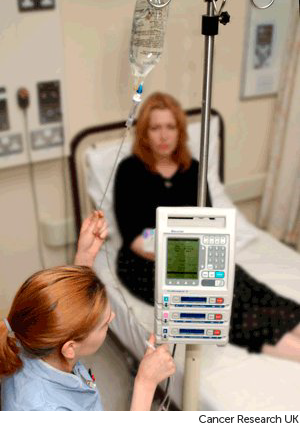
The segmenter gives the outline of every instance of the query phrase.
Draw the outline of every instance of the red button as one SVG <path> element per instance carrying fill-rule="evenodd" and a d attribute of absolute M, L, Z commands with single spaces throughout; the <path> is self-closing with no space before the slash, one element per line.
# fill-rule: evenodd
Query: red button
<path fill-rule="evenodd" d="M 213 333 L 213 335 L 217 336 L 221 334 L 221 331 L 219 330 L 214 330 Z"/>
<path fill-rule="evenodd" d="M 216 301 L 216 303 L 223 303 L 224 301 L 224 299 L 222 298 L 217 298 Z"/>
<path fill-rule="evenodd" d="M 221 320 L 222 319 L 222 315 L 220 314 L 216 314 L 215 317 L 216 320 Z"/>

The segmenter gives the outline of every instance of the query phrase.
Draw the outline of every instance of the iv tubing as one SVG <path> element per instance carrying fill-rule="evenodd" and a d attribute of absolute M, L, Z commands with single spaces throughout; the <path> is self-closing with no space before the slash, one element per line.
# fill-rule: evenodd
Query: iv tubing
<path fill-rule="evenodd" d="M 126 122 L 126 128 L 129 129 L 131 128 L 135 118 L 137 109 L 142 99 L 143 86 L 144 85 L 140 84 L 136 92 L 133 96 L 132 101 L 133 101 L 132 106 L 130 110 L 129 115 Z"/>

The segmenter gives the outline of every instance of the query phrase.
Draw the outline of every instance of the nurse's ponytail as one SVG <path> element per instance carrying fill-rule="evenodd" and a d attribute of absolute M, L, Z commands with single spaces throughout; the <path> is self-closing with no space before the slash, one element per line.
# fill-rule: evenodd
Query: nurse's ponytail
<path fill-rule="evenodd" d="M 13 334 L 10 333 L 4 320 L 0 320 L 0 376 L 7 376 L 13 373 L 22 367 L 22 362 L 19 356 L 19 349 L 16 342 L 16 339 Z"/>
<path fill-rule="evenodd" d="M 55 353 L 61 358 L 64 358 L 60 351 L 63 345 L 69 340 L 80 341 L 86 338 L 98 323 L 101 316 L 107 304 L 107 296 L 104 286 L 92 269 L 82 266 L 64 266 L 41 271 L 31 276 L 21 287 L 15 297 L 7 319 L 0 321 L 0 377 L 11 375 L 22 367 L 22 354 L 35 358 L 43 358 Z"/>

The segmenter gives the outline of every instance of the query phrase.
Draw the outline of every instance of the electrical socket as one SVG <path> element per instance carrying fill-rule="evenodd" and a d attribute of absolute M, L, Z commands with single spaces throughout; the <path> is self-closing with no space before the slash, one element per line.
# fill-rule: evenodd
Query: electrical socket
<path fill-rule="evenodd" d="M 36 1 L 34 0 L 18 0 L 19 10 L 21 12 L 32 11 L 36 9 Z"/>
<path fill-rule="evenodd" d="M 8 135 L 0 137 L 0 156 L 7 156 L 23 152 L 23 147 L 22 138 L 21 134 L 11 134 L 13 135 Z"/>
<path fill-rule="evenodd" d="M 55 0 L 18 0 L 19 11 L 22 12 L 34 11 L 41 10 L 45 10 L 54 9 L 55 7 Z"/>
<path fill-rule="evenodd" d="M 39 8 L 42 9 L 51 9 L 55 8 L 55 0 L 38 0 Z"/>
<path fill-rule="evenodd" d="M 47 128 L 36 130 L 31 132 L 31 145 L 33 150 L 37 150 L 49 148 L 58 146 L 62 146 L 64 142 L 63 127 L 59 126 L 57 127 Z"/>

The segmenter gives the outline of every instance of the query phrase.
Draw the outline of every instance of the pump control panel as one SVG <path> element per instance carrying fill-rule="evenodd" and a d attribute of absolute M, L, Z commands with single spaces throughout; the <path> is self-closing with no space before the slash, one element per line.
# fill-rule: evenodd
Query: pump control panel
<path fill-rule="evenodd" d="M 235 230 L 236 214 L 234 209 L 187 207 L 179 208 L 175 207 L 159 207 L 156 214 L 156 241 L 155 302 L 155 330 L 157 343 L 184 343 L 189 344 L 208 343 L 227 344 L 228 338 L 233 293 L 235 258 L 234 254 L 235 246 Z"/>

